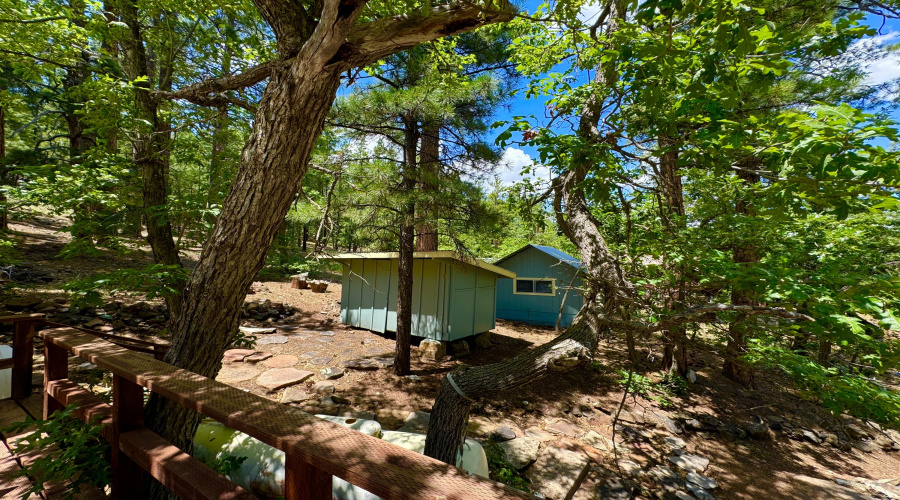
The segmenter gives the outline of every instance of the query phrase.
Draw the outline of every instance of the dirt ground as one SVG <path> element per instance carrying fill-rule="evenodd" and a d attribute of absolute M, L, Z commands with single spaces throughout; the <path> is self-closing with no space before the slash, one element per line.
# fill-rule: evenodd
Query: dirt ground
<path fill-rule="evenodd" d="M 859 477 L 871 480 L 900 479 L 900 452 L 841 450 L 830 446 L 788 437 L 784 432 L 771 432 L 769 440 L 737 439 L 725 432 L 685 432 L 678 435 L 686 442 L 686 450 L 711 459 L 705 474 L 717 480 L 720 488 L 714 491 L 717 499 L 792 498 L 837 498 L 828 491 L 796 479 L 805 476 L 829 481 Z M 561 418 L 609 438 L 613 437 L 613 417 L 624 395 L 617 371 L 624 368 L 624 344 L 617 338 L 602 339 L 594 368 L 577 369 L 550 377 L 485 402 L 473 410 L 473 422 L 511 423 L 518 431 L 532 427 L 546 428 Z M 753 390 L 744 389 L 721 377 L 721 356 L 705 343 L 691 345 L 691 363 L 698 377 L 684 396 L 673 396 L 665 407 L 658 401 L 630 395 L 624 400 L 627 415 L 641 415 L 650 410 L 678 420 L 680 415 L 708 415 L 728 424 L 761 421 L 776 417 L 797 428 L 827 431 L 840 424 L 827 410 L 800 397 L 780 373 L 760 372 Z M 288 279 L 255 283 L 247 302 L 275 302 L 296 308 L 298 312 L 282 320 L 258 322 L 246 319 L 242 325 L 275 327 L 287 342 L 256 345 L 256 350 L 277 355 L 293 355 L 299 359 L 293 367 L 318 374 L 322 368 L 339 367 L 349 359 L 392 354 L 394 346 L 393 338 L 340 324 L 340 283 L 331 283 L 324 294 L 291 288 Z M 351 401 L 348 407 L 364 413 L 384 409 L 430 412 L 442 377 L 458 364 L 480 365 L 508 359 L 551 340 L 557 334 L 551 329 L 497 320 L 490 349 L 476 349 L 468 356 L 435 362 L 421 361 L 413 350 L 412 377 L 397 377 L 390 370 L 364 371 L 347 370 L 344 376 L 334 381 L 336 394 Z M 57 230 L 61 220 L 47 217 L 11 224 L 22 260 L 12 273 L 32 273 L 28 283 L 7 283 L 0 298 L 31 296 L 52 300 L 62 308 L 69 303 L 61 285 L 88 274 L 123 268 L 139 268 L 152 262 L 144 247 L 134 244 L 125 256 L 110 252 L 96 257 L 65 260 L 57 257 L 67 238 Z M 623 439 L 629 444 L 628 458 L 646 468 L 666 461 L 659 441 L 668 434 L 652 422 L 623 418 L 625 423 L 616 428 L 618 441 Z M 640 346 L 645 361 L 638 371 L 655 378 L 658 350 L 650 339 Z M 268 391 L 250 379 L 231 383 L 235 386 L 278 401 L 284 390 Z M 594 458 L 596 465 L 613 471 L 616 459 L 610 452 Z M 155 338 L 143 330 L 139 335 L 125 327 L 114 333 Z M 136 301 L 141 297 L 120 296 L 121 302 Z M 600 479 L 591 475 L 582 491 Z M 246 366 L 261 371 L 266 369 L 260 364 Z M 483 431 L 473 430 L 473 435 L 483 437 Z"/>

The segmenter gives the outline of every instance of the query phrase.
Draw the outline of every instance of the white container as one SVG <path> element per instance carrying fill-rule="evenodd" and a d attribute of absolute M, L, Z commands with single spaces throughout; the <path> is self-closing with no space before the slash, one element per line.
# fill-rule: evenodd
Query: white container
<path fill-rule="evenodd" d="M 9 368 L 0 370 L 0 400 L 9 398 L 13 395 L 11 394 L 12 378 L 12 368 Z M 11 346 L 5 345 L 0 345 L 0 360 L 13 358 L 13 350 Z"/>

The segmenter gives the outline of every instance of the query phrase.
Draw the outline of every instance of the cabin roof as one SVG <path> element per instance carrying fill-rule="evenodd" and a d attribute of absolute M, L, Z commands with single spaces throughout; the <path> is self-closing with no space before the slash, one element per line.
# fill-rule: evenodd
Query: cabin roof
<path fill-rule="evenodd" d="M 527 244 L 521 248 L 498 260 L 494 264 L 498 265 L 516 255 L 530 248 L 533 248 L 563 263 L 568 265 L 577 270 L 582 270 L 583 266 L 580 260 L 556 248 L 548 246 L 531 244 Z"/>
<path fill-rule="evenodd" d="M 418 251 L 413 254 L 414 259 L 429 259 L 452 260 L 468 265 L 480 268 L 506 278 L 515 278 L 516 274 L 511 271 L 495 265 L 450 251 Z M 368 252 L 366 253 L 344 253 L 336 254 L 326 257 L 326 259 L 339 261 L 361 259 L 399 259 L 399 252 Z"/>

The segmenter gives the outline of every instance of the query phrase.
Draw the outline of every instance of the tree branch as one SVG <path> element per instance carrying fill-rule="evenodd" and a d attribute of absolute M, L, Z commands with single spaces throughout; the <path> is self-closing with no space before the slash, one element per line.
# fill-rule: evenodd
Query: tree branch
<path fill-rule="evenodd" d="M 282 60 L 273 60 L 258 65 L 238 74 L 217 78 L 208 79 L 171 92 L 158 91 L 154 93 L 161 97 L 172 100 L 183 99 L 201 105 L 214 105 L 205 103 L 215 94 L 221 94 L 228 91 L 242 89 L 256 84 L 268 78 L 276 68 L 291 64 Z"/>
<path fill-rule="evenodd" d="M 686 323 L 705 323 L 712 322 L 717 319 L 716 314 L 722 312 L 738 312 L 745 316 L 771 316 L 813 322 L 814 318 L 805 314 L 790 311 L 780 308 L 746 305 L 720 304 L 705 304 L 700 306 L 693 307 L 651 323 L 647 323 L 636 321 L 626 321 L 608 318 L 601 320 L 611 327 L 643 334 L 648 334 L 669 329 L 675 326 Z"/>

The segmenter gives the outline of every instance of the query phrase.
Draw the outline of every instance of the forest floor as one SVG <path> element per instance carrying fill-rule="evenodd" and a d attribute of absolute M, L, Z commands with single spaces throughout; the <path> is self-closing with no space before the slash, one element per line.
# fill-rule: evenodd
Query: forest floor
<path fill-rule="evenodd" d="M 555 375 L 483 403 L 472 412 L 469 435 L 484 442 L 492 455 L 525 457 L 522 468 L 552 447 L 573 451 L 586 459 L 589 472 L 574 499 L 629 498 L 629 491 L 640 491 L 638 498 L 686 498 L 685 488 L 699 498 L 745 499 L 768 498 L 900 498 L 900 441 L 892 446 L 878 427 L 846 417 L 836 417 L 824 408 L 802 398 L 779 372 L 758 372 L 753 389 L 743 389 L 721 376 L 721 355 L 701 338 L 692 343 L 690 357 L 697 381 L 669 394 L 652 389 L 643 396 L 628 394 L 614 439 L 623 445 L 619 454 L 612 453 L 613 417 L 624 397 L 620 371 L 626 369 L 623 343 L 615 337 L 602 340 L 594 365 Z M 325 293 L 293 289 L 287 280 L 255 282 L 244 306 L 253 309 L 241 325 L 276 329 L 274 333 L 257 335 L 256 351 L 270 357 L 257 363 L 242 362 L 241 355 L 224 364 L 219 380 L 266 397 L 318 413 L 339 413 L 377 419 L 387 428 L 409 428 L 430 411 L 442 377 L 459 364 L 480 365 L 507 359 L 554 339 L 555 330 L 499 320 L 491 336 L 491 346 L 463 356 L 447 356 L 438 362 L 421 360 L 413 347 L 412 376 L 397 377 L 389 369 L 353 370 L 343 363 L 364 358 L 386 360 L 395 347 L 390 337 L 340 324 L 340 283 L 331 283 Z M 107 252 L 100 256 L 63 260 L 58 256 L 69 236 L 59 230 L 64 220 L 45 216 L 11 223 L 20 258 L 0 296 L 2 309 L 32 312 L 39 309 L 60 321 L 78 324 L 91 322 L 99 328 L 145 339 L 158 339 L 162 322 L 151 314 L 132 315 L 125 312 L 160 306 L 139 296 L 119 296 L 106 309 L 73 311 L 62 285 L 89 274 L 152 264 L 147 247 L 134 243 L 126 254 Z M 256 382 L 260 374 L 283 366 L 315 374 L 296 386 L 271 391 Z M 689 488 L 679 456 L 709 461 L 696 471 L 717 482 L 717 488 Z M 643 363 L 636 371 L 659 382 L 657 346 L 649 338 L 641 346 Z M 324 367 L 345 372 L 333 381 L 334 394 L 316 394 Z M 521 473 L 538 485 L 543 484 L 538 463 Z M 6 307 L 22 297 L 36 299 L 28 306 Z M 279 311 L 262 320 L 259 311 Z M 0 345 L 9 339 L 8 333 L 0 333 Z M 503 425 L 516 435 L 503 437 Z M 199 255 L 188 251 L 189 261 Z"/>

